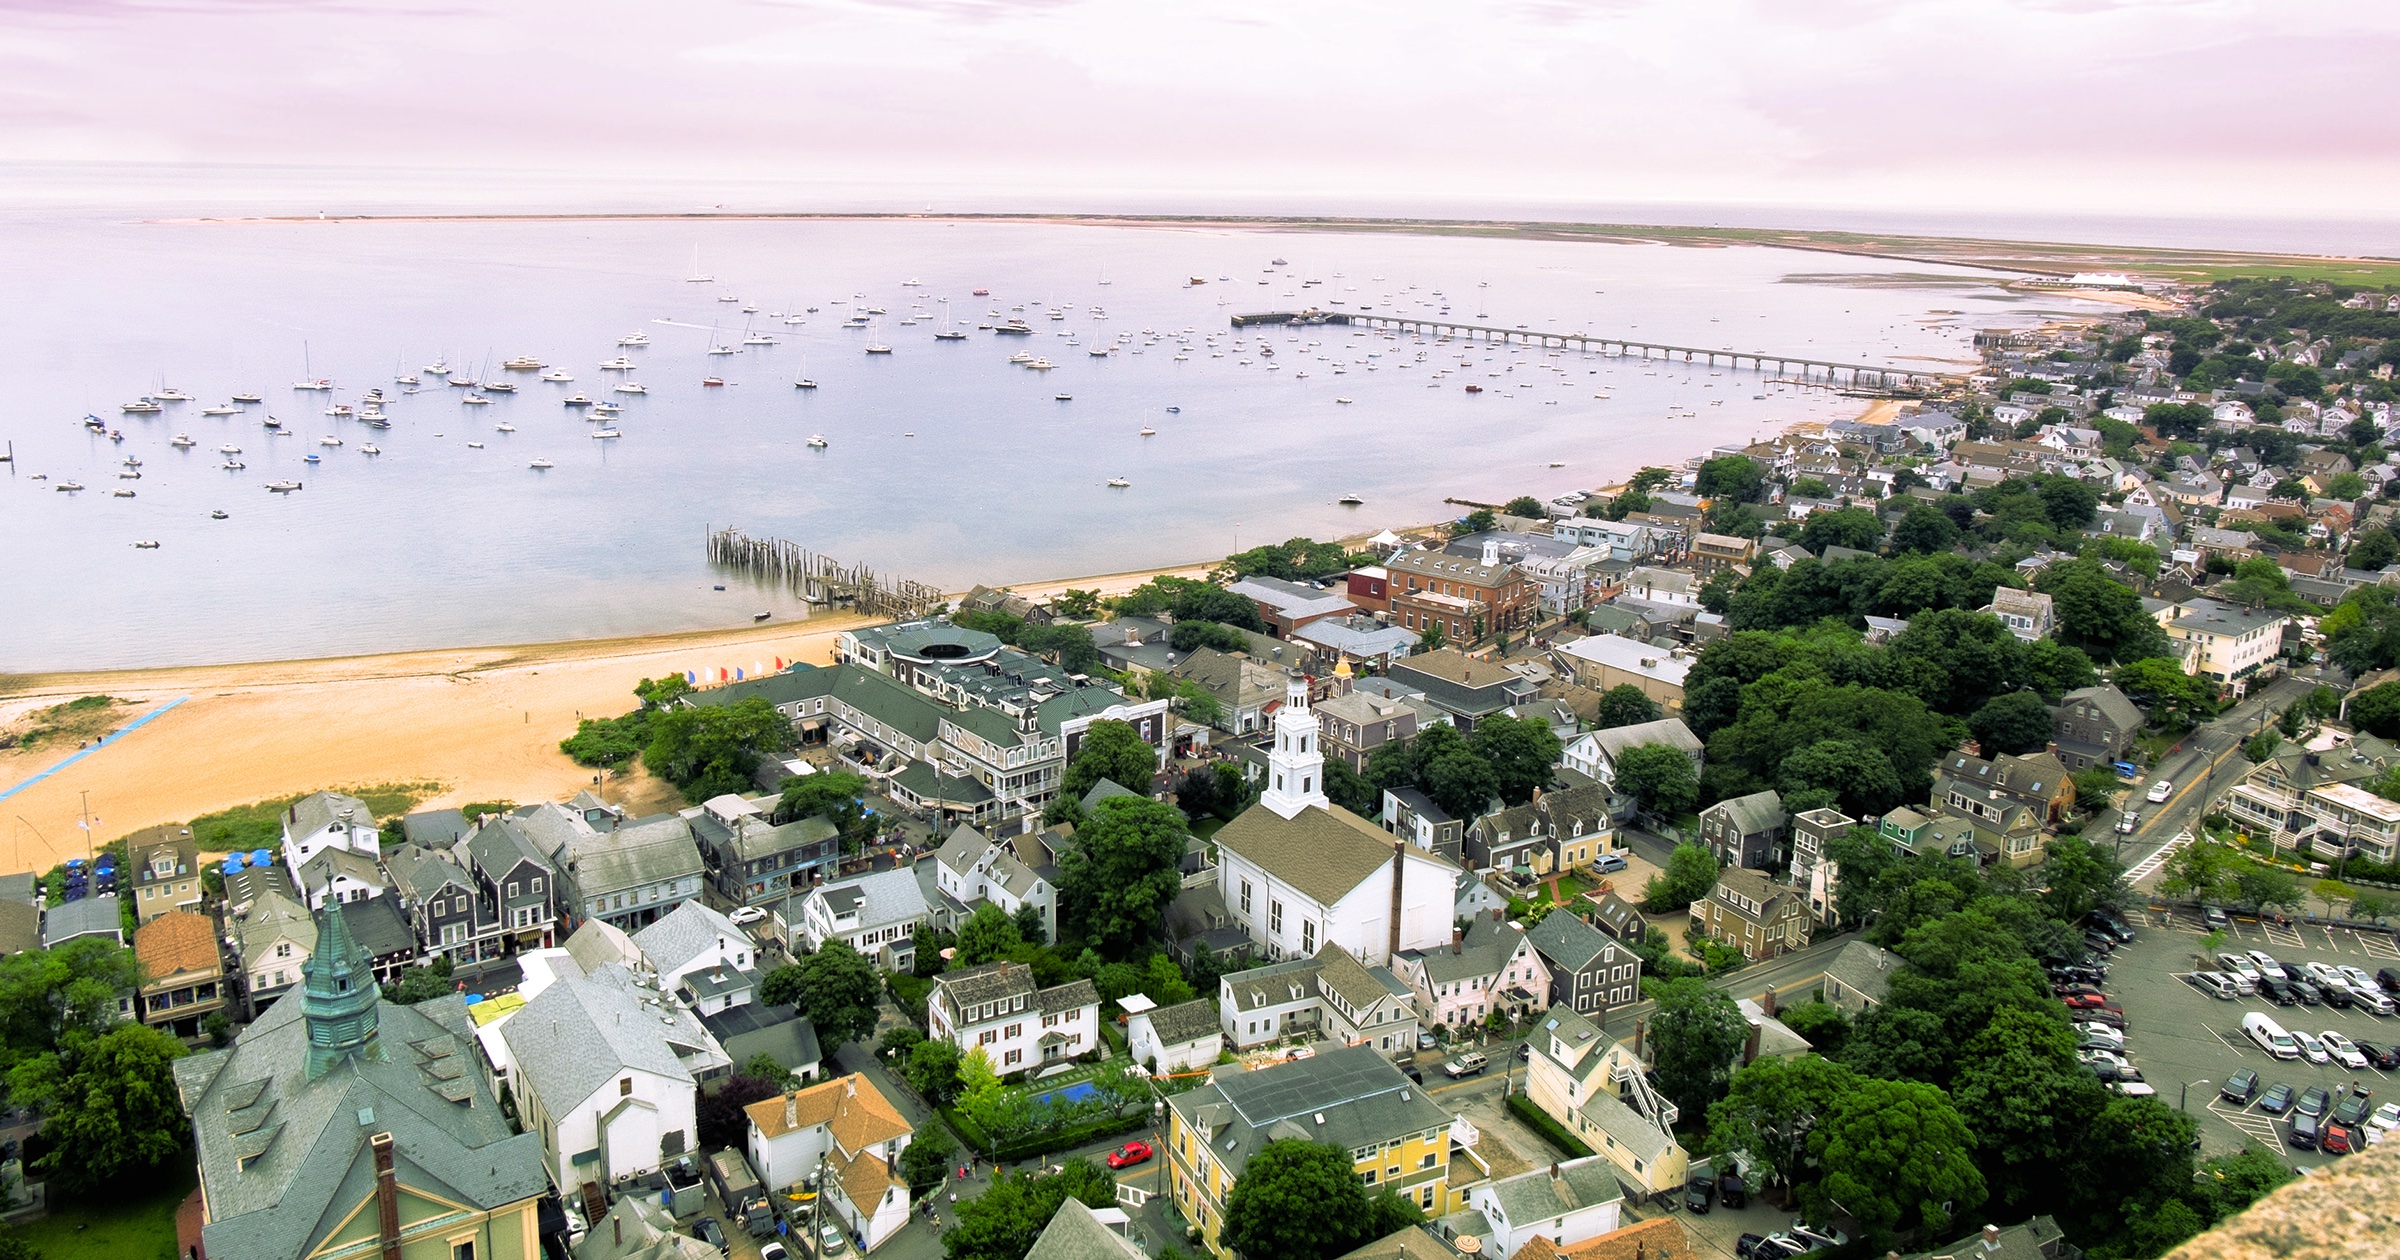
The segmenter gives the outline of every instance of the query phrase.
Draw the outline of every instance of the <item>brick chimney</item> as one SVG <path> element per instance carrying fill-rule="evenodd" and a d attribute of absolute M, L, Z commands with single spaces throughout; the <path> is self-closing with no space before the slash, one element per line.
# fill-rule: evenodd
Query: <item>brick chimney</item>
<path fill-rule="evenodd" d="M 1761 1005 L 1764 1015 L 1769 1018 L 1775 1018 L 1778 1012 L 1777 1003 L 1777 996 L 1774 988 L 1771 984 L 1766 989 L 1761 998 Z"/>
<path fill-rule="evenodd" d="M 402 1260 L 401 1230 L 392 1134 L 385 1132 L 373 1135 L 370 1139 L 374 1163 L 378 1217 L 378 1232 L 381 1260 Z"/>
<path fill-rule="evenodd" d="M 1746 1065 L 1757 1060 L 1762 1033 L 1762 1026 L 1756 1022 L 1748 1025 L 1748 1033 L 1743 1052 L 1742 1063 Z"/>

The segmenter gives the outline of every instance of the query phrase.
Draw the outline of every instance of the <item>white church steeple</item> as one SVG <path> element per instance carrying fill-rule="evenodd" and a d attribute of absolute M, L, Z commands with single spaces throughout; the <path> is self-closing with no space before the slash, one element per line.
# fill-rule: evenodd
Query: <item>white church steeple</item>
<path fill-rule="evenodd" d="M 1259 803 L 1287 821 L 1308 806 L 1330 807 L 1323 786 L 1323 758 L 1321 750 L 1319 722 L 1308 703 L 1308 680 L 1304 674 L 1290 673 L 1286 700 L 1276 715 L 1273 746 L 1270 753 L 1267 784 Z"/>

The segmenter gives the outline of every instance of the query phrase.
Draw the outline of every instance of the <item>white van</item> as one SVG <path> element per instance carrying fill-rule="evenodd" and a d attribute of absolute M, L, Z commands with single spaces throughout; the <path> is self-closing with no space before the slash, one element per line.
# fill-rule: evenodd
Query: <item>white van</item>
<path fill-rule="evenodd" d="M 2265 1014 L 2253 1012 L 2245 1016 L 2242 1026 L 2244 1033 L 2274 1059 L 2297 1060 L 2301 1052 L 2295 1039 Z"/>
<path fill-rule="evenodd" d="M 2240 993 L 2234 980 L 2221 973 L 2213 971 L 2192 972 L 2191 981 L 2196 987 L 2216 998 L 2229 1001 L 2238 999 Z"/>

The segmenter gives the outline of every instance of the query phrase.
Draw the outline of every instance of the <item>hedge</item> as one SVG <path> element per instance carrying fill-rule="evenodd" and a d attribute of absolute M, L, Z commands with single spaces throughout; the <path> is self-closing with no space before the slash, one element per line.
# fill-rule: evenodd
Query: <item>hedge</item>
<path fill-rule="evenodd" d="M 1509 1109 L 1569 1158 L 1582 1158 L 1595 1153 L 1536 1105 L 1523 1093 L 1509 1095 L 1507 1104 Z"/>
<path fill-rule="evenodd" d="M 1050 1131 L 1030 1133 L 993 1145 L 992 1139 L 974 1121 L 950 1107 L 944 1106 L 939 1111 L 962 1138 L 970 1151 L 999 1162 L 1013 1162 L 1081 1145 L 1096 1139 L 1135 1131 L 1148 1125 L 1147 1108 L 1137 1108 L 1129 1115 L 1105 1116 Z"/>

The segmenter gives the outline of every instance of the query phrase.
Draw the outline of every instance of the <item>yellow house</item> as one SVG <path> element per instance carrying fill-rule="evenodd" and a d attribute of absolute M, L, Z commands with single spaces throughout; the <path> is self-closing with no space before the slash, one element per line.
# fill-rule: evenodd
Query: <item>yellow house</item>
<path fill-rule="evenodd" d="M 449 995 L 411 1007 L 383 1004 L 367 957 L 346 928 L 340 903 L 328 901 L 297 1000 L 277 1002 L 228 1049 L 185 1057 L 174 1064 L 179 1099 L 193 1121 L 200 1177 L 200 1260 L 540 1260 L 537 1203 L 548 1191 L 538 1134 L 515 1134 L 485 1083 L 471 1024 L 460 998 Z"/>
<path fill-rule="evenodd" d="M 1647 1087 L 1639 1058 L 1583 1017 L 1563 1007 L 1553 1007 L 1529 1037 L 1527 1098 L 1595 1152 L 1611 1160 L 1628 1191 L 1643 1196 L 1671 1193 L 1687 1182 L 1690 1157 L 1671 1134 L 1675 1110 Z"/>
<path fill-rule="evenodd" d="M 1170 1191 L 1177 1206 L 1215 1256 L 1231 1260 L 1232 1253 L 1221 1241 L 1226 1201 L 1248 1160 L 1268 1142 L 1295 1138 L 1345 1148 L 1370 1194 L 1389 1189 L 1435 1218 L 1466 1207 L 1465 1186 L 1453 1184 L 1450 1171 L 1454 1144 L 1472 1141 L 1472 1130 L 1459 1134 L 1453 1116 L 1370 1045 L 1339 1049 L 1249 1072 L 1225 1068 L 1208 1084 L 1173 1097 L 1167 1138 Z M 1477 1166 L 1467 1181 L 1482 1181 L 1486 1173 Z"/>

